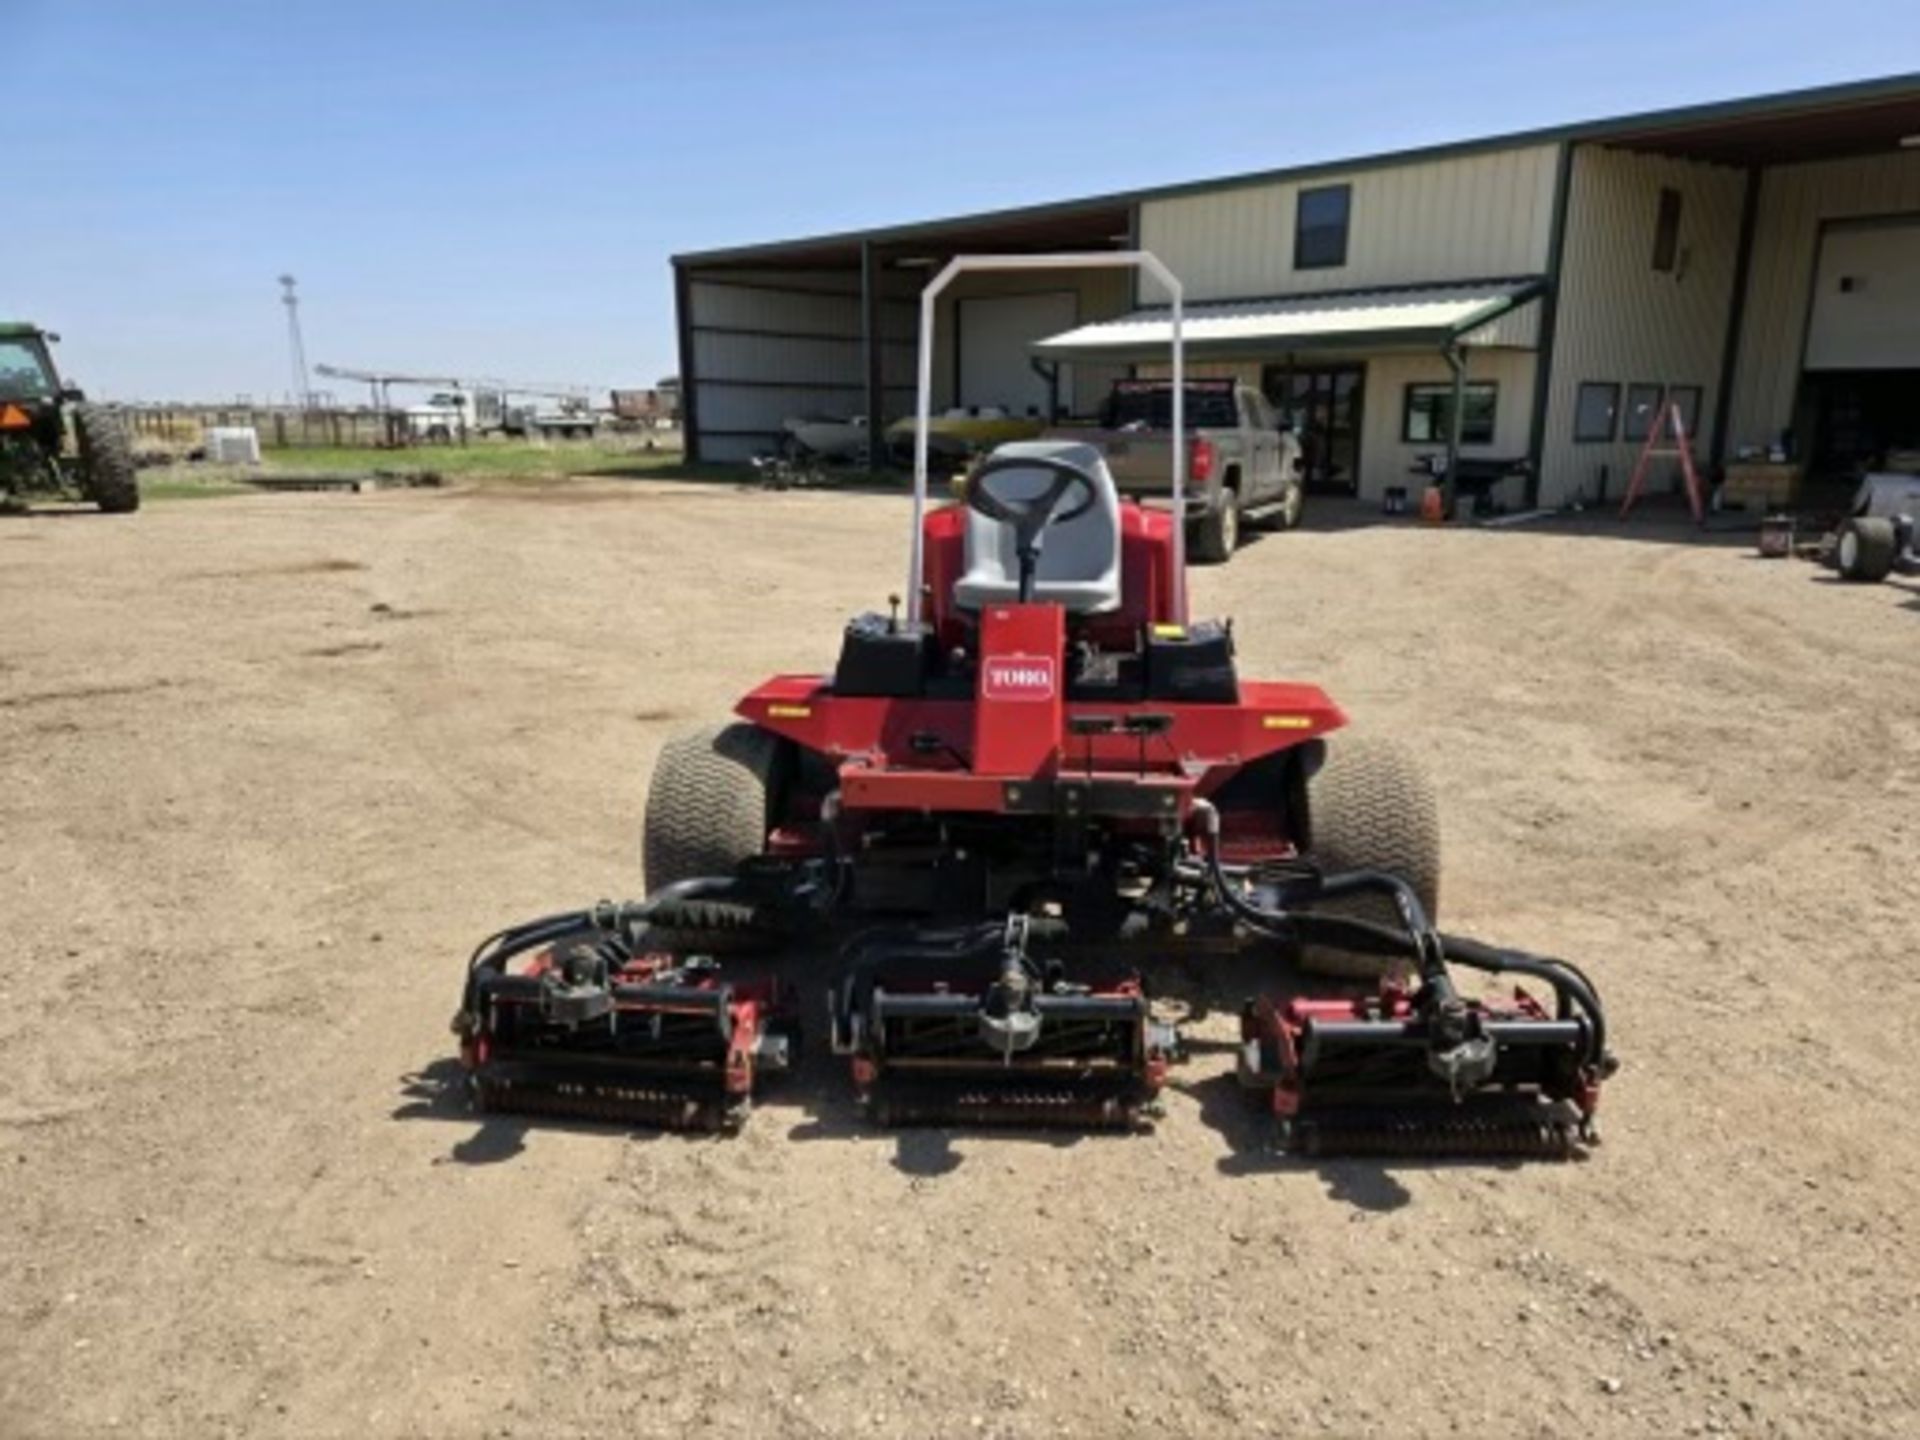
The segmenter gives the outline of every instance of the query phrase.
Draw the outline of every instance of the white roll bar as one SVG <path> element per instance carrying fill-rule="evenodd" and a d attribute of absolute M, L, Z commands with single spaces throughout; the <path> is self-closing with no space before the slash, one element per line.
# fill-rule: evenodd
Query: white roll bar
<path fill-rule="evenodd" d="M 908 624 L 917 625 L 922 619 L 924 579 L 923 524 L 928 492 L 929 426 L 931 416 L 934 320 L 937 298 L 957 275 L 970 271 L 1058 270 L 1092 268 L 1137 268 L 1149 272 L 1165 286 L 1171 296 L 1172 402 L 1172 489 L 1174 592 L 1174 622 L 1184 625 L 1188 618 L 1184 495 L 1187 465 L 1184 425 L 1183 287 L 1173 273 L 1150 251 L 1136 250 L 1020 255 L 965 255 L 953 257 L 922 291 L 918 349 L 918 387 L 914 459 L 914 497 L 908 585 Z"/>

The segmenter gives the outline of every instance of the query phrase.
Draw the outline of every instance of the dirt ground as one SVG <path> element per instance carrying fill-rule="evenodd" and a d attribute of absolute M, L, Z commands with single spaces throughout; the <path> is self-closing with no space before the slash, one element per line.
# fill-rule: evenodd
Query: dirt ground
<path fill-rule="evenodd" d="M 764 673 L 829 664 L 842 618 L 901 586 L 906 512 L 899 499 L 604 481 L 444 493 L 261 496 L 0 521 L 0 896 L 12 958 L 0 979 L 0 1435 L 67 1436 L 1083 1435 L 1888 1435 L 1920 1433 L 1919 1060 L 1920 586 L 1843 587 L 1813 567 L 1658 535 L 1337 526 L 1260 539 L 1227 568 L 1196 573 L 1196 611 L 1233 614 L 1248 672 L 1321 681 L 1364 723 L 1418 739 L 1442 792 L 1451 926 L 1580 960 L 1604 988 L 1625 1067 L 1607 1096 L 1607 1144 L 1578 1166 L 1301 1163 L 1271 1155 L 1214 1047 L 1182 1069 L 1164 1121 L 1140 1138 L 868 1131 L 826 1060 L 768 1099 L 731 1141 L 474 1120 L 449 1091 L 449 1021 L 467 949 L 500 923 L 639 888 L 638 818 L 654 750 L 674 727 L 716 717 Z"/>

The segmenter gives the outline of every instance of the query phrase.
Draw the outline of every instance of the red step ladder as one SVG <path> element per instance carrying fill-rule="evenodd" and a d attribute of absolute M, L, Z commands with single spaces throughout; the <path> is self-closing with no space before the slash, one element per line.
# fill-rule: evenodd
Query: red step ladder
<path fill-rule="evenodd" d="M 1642 495 L 1651 459 L 1676 457 L 1680 460 L 1689 504 L 1696 524 L 1705 525 L 1706 515 L 1704 490 L 1692 455 L 1691 440 L 1677 402 L 1667 400 L 1661 407 L 1650 429 L 1638 458 L 1620 510 L 1620 518 L 1626 518 L 1634 504 Z M 1671 430 L 1672 445 L 1660 445 L 1663 430 Z"/>

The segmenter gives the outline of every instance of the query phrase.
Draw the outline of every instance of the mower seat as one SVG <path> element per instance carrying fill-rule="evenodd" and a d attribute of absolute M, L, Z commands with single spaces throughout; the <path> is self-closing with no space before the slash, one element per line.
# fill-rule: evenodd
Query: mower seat
<path fill-rule="evenodd" d="M 1120 558 L 1121 554 L 1120 508 L 1117 489 L 1102 455 L 1093 445 L 1077 442 L 1040 440 L 1008 443 L 994 448 L 992 461 L 1037 457 L 1067 464 L 1085 474 L 1094 491 L 1093 504 L 1075 519 L 1046 527 L 1035 574 L 1033 601 L 1060 605 L 1071 614 L 1094 614 L 1116 610 L 1121 604 Z M 956 606 L 971 610 L 1019 599 L 1019 567 L 1013 528 L 969 508 L 964 537 L 965 571 L 953 586 Z M 994 477 L 995 492 L 1013 499 L 1036 498 L 1055 482 L 1054 472 L 1035 466 L 1029 475 L 1005 470 Z M 1064 499 L 1067 507 L 1077 503 L 1077 489 Z"/>

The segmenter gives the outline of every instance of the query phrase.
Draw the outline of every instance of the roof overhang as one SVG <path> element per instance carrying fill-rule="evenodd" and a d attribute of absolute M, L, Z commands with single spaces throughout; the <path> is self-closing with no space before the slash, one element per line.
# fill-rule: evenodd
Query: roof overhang
<path fill-rule="evenodd" d="M 1546 282 L 1531 278 L 1487 283 L 1278 297 L 1270 300 L 1190 305 L 1183 313 L 1183 347 L 1196 358 L 1244 358 L 1319 349 L 1428 350 L 1447 348 L 1545 293 Z M 1157 306 L 1085 325 L 1036 342 L 1031 349 L 1038 358 L 1128 362 L 1163 359 L 1172 342 L 1171 311 Z"/>
<path fill-rule="evenodd" d="M 1839 100 L 1793 104 L 1790 96 L 1772 108 L 1751 110 L 1729 105 L 1716 114 L 1710 107 L 1678 121 L 1617 122 L 1598 137 L 1608 146 L 1715 164 L 1744 167 L 1799 163 L 1860 155 L 1896 153 L 1910 137 L 1920 137 L 1920 89 L 1910 87 L 1900 94 L 1869 93 Z"/>

